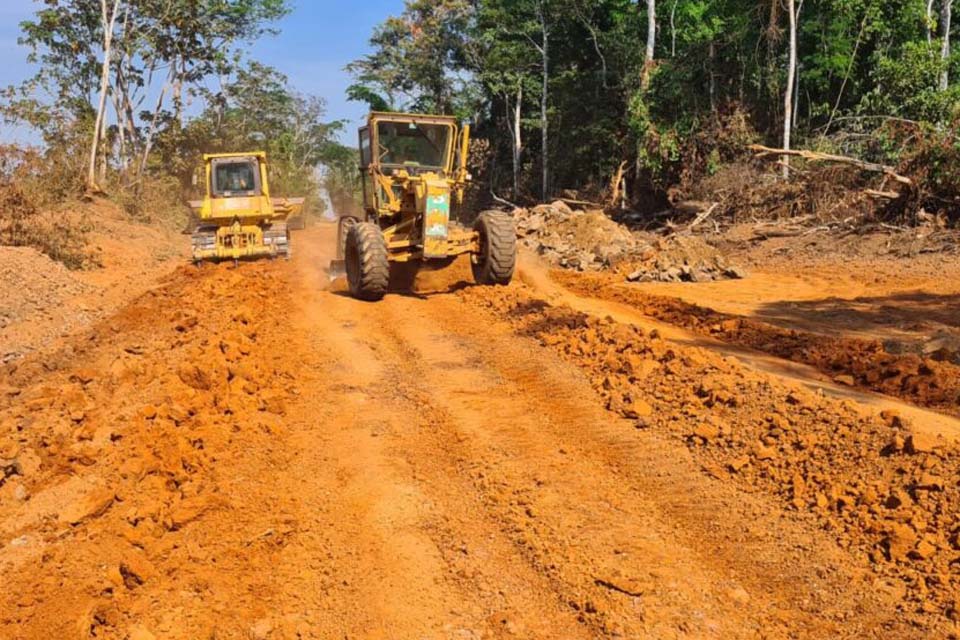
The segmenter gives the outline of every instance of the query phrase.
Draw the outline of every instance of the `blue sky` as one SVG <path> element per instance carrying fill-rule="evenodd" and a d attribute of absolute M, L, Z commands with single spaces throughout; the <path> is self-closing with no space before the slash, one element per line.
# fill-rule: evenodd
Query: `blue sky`
<path fill-rule="evenodd" d="M 295 88 L 301 92 L 321 96 L 327 99 L 330 119 L 345 119 L 351 121 L 344 140 L 352 144 L 355 133 L 351 132 L 361 120 L 366 110 L 366 105 L 347 102 L 343 93 L 351 81 L 343 66 L 367 52 L 369 38 L 374 27 L 390 15 L 399 13 L 403 7 L 403 0 L 291 0 L 295 10 L 278 25 L 281 34 L 257 42 L 249 53 L 256 59 L 276 67 L 286 74 Z M 25 60 L 27 51 L 17 45 L 20 22 L 31 17 L 41 3 L 30 0 L 0 0 L 0 86 L 17 84 L 32 74 Z M 24 141 L 26 134 L 0 124 L 0 142 Z"/>

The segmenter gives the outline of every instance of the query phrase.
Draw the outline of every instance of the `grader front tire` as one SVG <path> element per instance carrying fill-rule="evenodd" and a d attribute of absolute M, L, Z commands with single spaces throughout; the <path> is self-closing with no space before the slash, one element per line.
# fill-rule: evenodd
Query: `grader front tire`
<path fill-rule="evenodd" d="M 357 299 L 372 302 L 381 300 L 387 292 L 390 272 L 386 241 L 380 228 L 373 223 L 358 223 L 348 229 L 345 247 L 345 257 L 347 276 L 350 292 Z"/>
<path fill-rule="evenodd" d="M 517 251 L 517 243 L 515 226 L 512 217 L 500 212 L 488 211 L 480 214 L 474 226 L 479 235 L 479 252 L 472 256 L 472 270 L 475 281 L 481 285 L 506 285 L 510 283 L 515 272 Z"/>

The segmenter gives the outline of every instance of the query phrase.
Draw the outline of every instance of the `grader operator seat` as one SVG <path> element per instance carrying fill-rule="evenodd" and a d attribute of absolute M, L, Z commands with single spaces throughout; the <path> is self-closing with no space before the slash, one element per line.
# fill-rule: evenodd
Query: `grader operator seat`
<path fill-rule="evenodd" d="M 470 178 L 467 168 L 471 127 L 450 116 L 373 112 L 359 132 L 360 162 L 364 210 L 363 216 L 340 217 L 337 249 L 338 257 L 330 270 L 335 273 L 345 270 L 351 292 L 359 299 L 380 300 L 387 291 L 391 262 L 448 263 L 457 255 L 471 254 L 474 277 L 479 284 L 504 285 L 512 280 L 516 259 L 516 237 L 512 217 L 501 212 L 491 211 L 480 213 L 471 229 L 460 224 L 455 212 L 463 207 L 465 191 Z"/>

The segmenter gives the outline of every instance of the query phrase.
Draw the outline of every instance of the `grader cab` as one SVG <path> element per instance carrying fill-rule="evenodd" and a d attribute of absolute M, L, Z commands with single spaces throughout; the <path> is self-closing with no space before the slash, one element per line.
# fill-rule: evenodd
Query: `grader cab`
<path fill-rule="evenodd" d="M 512 280 L 516 261 L 516 235 L 512 218 L 500 211 L 481 212 L 470 229 L 465 227 L 453 215 L 462 208 L 466 186 L 470 178 L 467 168 L 470 134 L 470 125 L 459 126 L 454 117 L 372 112 L 359 134 L 364 213 L 362 217 L 348 216 L 338 219 L 338 256 L 334 268 L 345 268 L 351 293 L 359 299 L 374 301 L 382 299 L 387 292 L 390 275 L 390 262 L 410 262 L 444 264 L 458 256 L 470 253 L 474 280 L 483 285 L 506 285 Z"/>
<path fill-rule="evenodd" d="M 192 232 L 192 254 L 195 262 L 272 257 L 291 257 L 290 229 L 295 227 L 291 224 L 301 212 L 304 202 L 304 198 L 271 198 L 266 155 L 263 151 L 234 154 L 210 154 L 203 157 L 203 166 L 196 180 L 205 187 L 204 200 L 190 202 L 197 220 Z"/>

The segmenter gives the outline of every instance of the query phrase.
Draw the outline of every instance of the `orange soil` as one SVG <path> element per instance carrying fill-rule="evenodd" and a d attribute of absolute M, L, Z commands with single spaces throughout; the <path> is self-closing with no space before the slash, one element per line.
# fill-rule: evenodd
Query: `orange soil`
<path fill-rule="evenodd" d="M 960 415 L 960 365 L 914 354 L 889 354 L 881 340 L 853 337 L 840 331 L 829 335 L 808 330 L 779 326 L 763 320 L 720 312 L 677 298 L 647 293 L 637 288 L 623 285 L 613 276 L 606 274 L 586 275 L 556 272 L 553 277 L 565 287 L 576 293 L 629 304 L 650 317 L 737 345 L 766 352 L 778 357 L 811 365 L 840 381 L 906 400 L 920 406 L 933 408 L 954 415 Z M 739 284 L 744 291 L 749 290 L 749 283 Z"/>
<path fill-rule="evenodd" d="M 464 265 L 420 281 L 412 295 L 392 295 L 378 305 L 356 302 L 330 286 L 320 267 L 332 256 L 333 231 L 325 226 L 295 236 L 295 261 L 180 269 L 118 311 L 57 348 L 7 366 L 0 383 L 0 637 L 21 639 L 370 638 L 927 638 L 954 632 L 957 492 L 955 448 L 944 441 L 913 435 L 900 421 L 793 388 L 704 350 L 670 344 L 643 330 L 552 306 L 527 286 L 463 290 Z"/>

